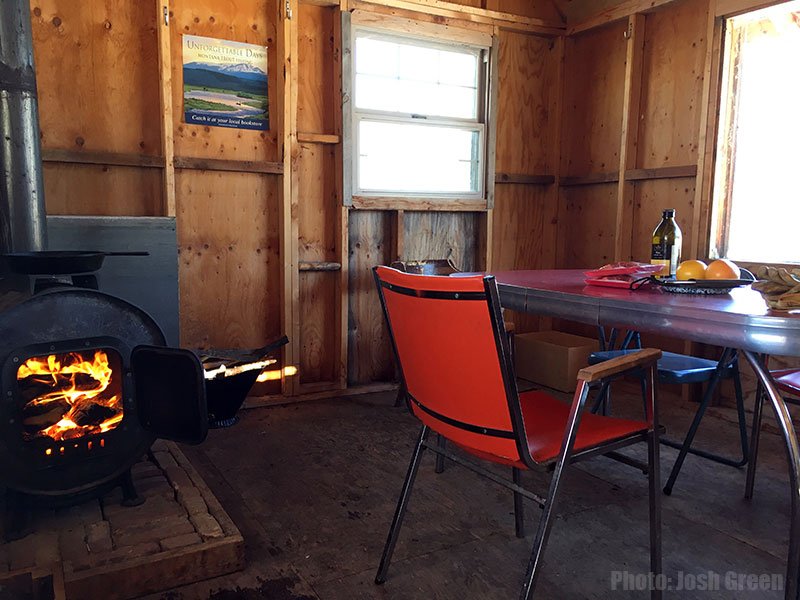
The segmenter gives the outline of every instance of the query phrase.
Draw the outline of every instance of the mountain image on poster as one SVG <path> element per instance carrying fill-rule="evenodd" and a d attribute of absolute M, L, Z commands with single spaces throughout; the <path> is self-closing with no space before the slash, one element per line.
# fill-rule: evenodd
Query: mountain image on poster
<path fill-rule="evenodd" d="M 197 36 L 183 35 L 183 88 L 185 121 L 189 123 L 236 128 L 265 130 L 269 129 L 267 62 L 267 47 Z"/>

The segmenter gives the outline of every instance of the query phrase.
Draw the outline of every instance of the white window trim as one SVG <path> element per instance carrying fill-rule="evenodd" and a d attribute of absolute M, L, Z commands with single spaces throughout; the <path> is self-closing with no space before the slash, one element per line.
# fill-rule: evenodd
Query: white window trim
<path fill-rule="evenodd" d="M 423 36 L 408 32 L 408 20 L 372 15 L 366 18 L 361 17 L 361 11 L 342 12 L 342 25 L 343 59 L 342 63 L 343 157 L 343 204 L 352 206 L 355 198 L 364 198 L 372 202 L 392 201 L 393 199 L 426 202 L 448 209 L 448 203 L 460 201 L 478 209 L 492 208 L 494 196 L 495 150 L 496 132 L 494 128 L 497 97 L 497 39 L 488 34 L 463 31 L 455 34 L 452 28 L 425 23 Z M 367 31 L 377 37 L 393 40 L 404 38 L 423 41 L 429 47 L 472 49 L 482 64 L 480 68 L 477 98 L 477 117 L 473 119 L 425 116 L 376 110 L 356 109 L 353 96 L 355 79 L 354 42 L 358 31 Z M 479 189 L 475 192 L 394 192 L 358 188 L 358 125 L 363 120 L 434 125 L 478 132 L 481 140 L 478 157 L 480 173 Z M 364 20 L 369 26 L 357 24 Z"/>

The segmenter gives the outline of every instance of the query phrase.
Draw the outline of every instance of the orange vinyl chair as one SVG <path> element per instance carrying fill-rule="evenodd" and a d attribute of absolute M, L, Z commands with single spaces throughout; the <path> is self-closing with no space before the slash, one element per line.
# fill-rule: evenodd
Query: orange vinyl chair
<path fill-rule="evenodd" d="M 540 391 L 518 392 L 504 327 L 496 281 L 492 276 L 443 277 L 409 274 L 382 265 L 373 271 L 406 389 L 409 407 L 422 424 L 374 582 L 384 583 L 423 452 L 427 448 L 512 490 L 518 537 L 523 537 L 522 497 L 530 498 L 543 508 L 520 598 L 530 599 L 536 583 L 541 557 L 549 535 L 555 503 L 566 465 L 643 441 L 648 443 L 651 569 L 655 577 L 661 573 L 661 545 L 659 455 L 655 371 L 660 350 L 646 349 L 581 370 L 571 406 Z M 590 383 L 635 367 L 648 371 L 648 422 L 615 418 L 583 412 Z M 474 457 L 511 467 L 512 477 L 510 481 L 474 462 L 427 440 L 431 429 Z M 553 475 L 547 499 L 520 486 L 522 469 L 553 469 Z M 661 598 L 661 591 L 653 590 L 651 598 Z"/>

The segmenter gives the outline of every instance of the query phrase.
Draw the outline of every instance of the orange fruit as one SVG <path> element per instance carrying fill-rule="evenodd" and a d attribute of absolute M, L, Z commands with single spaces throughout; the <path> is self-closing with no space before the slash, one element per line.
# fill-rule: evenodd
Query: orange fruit
<path fill-rule="evenodd" d="M 676 279 L 681 280 L 688 280 L 692 279 L 699 280 L 706 278 L 707 265 L 703 261 L 697 260 L 688 260 L 680 263 L 676 270 Z"/>
<path fill-rule="evenodd" d="M 719 259 L 710 263 L 706 270 L 705 279 L 712 279 L 723 280 L 734 279 L 739 279 L 741 274 L 739 267 L 731 261 L 727 259 Z"/>

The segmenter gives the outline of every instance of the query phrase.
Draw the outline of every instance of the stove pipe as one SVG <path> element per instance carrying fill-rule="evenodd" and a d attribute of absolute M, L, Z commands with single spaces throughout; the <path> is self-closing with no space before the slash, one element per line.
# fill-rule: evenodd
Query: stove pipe
<path fill-rule="evenodd" d="M 47 247 L 47 239 L 36 85 L 29 0 L 0 0 L 0 169 L 0 252 L 20 252 L 42 250 Z"/>

